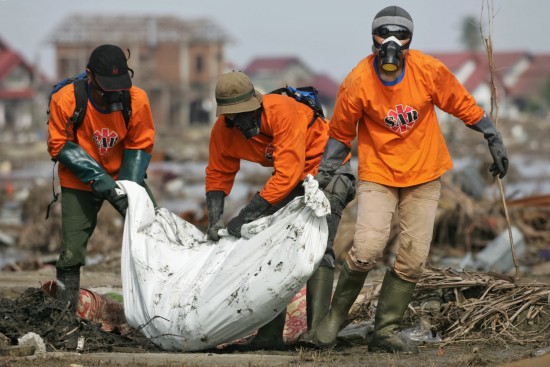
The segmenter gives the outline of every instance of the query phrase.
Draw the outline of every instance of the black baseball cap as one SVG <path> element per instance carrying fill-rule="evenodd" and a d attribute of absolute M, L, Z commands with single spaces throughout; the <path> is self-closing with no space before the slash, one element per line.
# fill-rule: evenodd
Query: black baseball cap
<path fill-rule="evenodd" d="M 131 88 L 132 84 L 131 78 L 128 70 L 127 59 L 123 51 L 120 47 L 113 45 L 106 44 L 100 46 L 95 49 L 90 56 L 87 68 L 89 68 L 93 74 L 96 81 L 101 89 L 105 91 L 113 91 L 126 90 Z"/>

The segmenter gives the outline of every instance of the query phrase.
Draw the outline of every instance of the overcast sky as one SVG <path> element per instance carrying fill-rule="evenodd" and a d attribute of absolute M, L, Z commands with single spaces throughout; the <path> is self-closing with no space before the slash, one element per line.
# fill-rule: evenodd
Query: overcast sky
<path fill-rule="evenodd" d="M 187 19 L 208 17 L 216 21 L 234 40 L 226 49 L 227 60 L 242 69 L 256 56 L 297 56 L 316 72 L 325 72 L 339 82 L 359 60 L 370 53 L 371 43 L 370 29 L 373 17 L 382 8 L 389 5 L 399 5 L 409 11 L 415 24 L 415 32 L 412 47 L 427 52 L 461 50 L 460 35 L 462 20 L 468 15 L 480 20 L 483 5 L 487 16 L 487 1 L 477 0 L 418 0 L 414 1 L 324 0 L 311 1 L 297 0 L 128 0 L 0 0 L 0 36 L 9 46 L 22 54 L 30 62 L 39 64 L 47 76 L 53 76 L 53 55 L 50 45 L 45 44 L 45 38 L 65 16 L 73 13 L 159 15 L 171 15 Z M 537 52 L 550 52 L 550 44 L 546 34 L 539 32 L 547 29 L 550 10 L 550 0 L 494 0 L 493 43 L 495 51 L 522 50 Z"/>

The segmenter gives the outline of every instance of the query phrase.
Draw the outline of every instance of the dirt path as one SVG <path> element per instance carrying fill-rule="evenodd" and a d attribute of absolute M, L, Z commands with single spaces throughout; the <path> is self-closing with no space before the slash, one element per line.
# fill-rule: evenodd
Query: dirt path
<path fill-rule="evenodd" d="M 81 366 L 91 367 L 100 366 L 166 367 L 187 366 L 239 366 L 262 367 L 296 366 L 305 367 L 342 367 L 361 366 L 414 367 L 435 366 L 458 367 L 472 366 L 527 367 L 541 367 L 550 365 L 550 355 L 528 359 L 525 348 L 513 347 L 508 349 L 504 348 L 464 346 L 444 348 L 444 353 L 436 346 L 422 348 L 419 355 L 397 355 L 369 353 L 364 345 L 327 351 L 310 351 L 298 350 L 287 352 L 264 352 L 223 354 L 211 353 L 142 353 L 120 352 L 83 354 L 51 352 L 45 357 L 22 357 L 16 358 L 0 357 L 0 366 L 13 367 L 33 366 L 50 367 L 70 366 L 74 367 Z"/>
<path fill-rule="evenodd" d="M 26 289 L 30 287 L 40 288 L 42 284 L 55 279 L 55 267 L 48 267 L 35 271 L 0 272 L 0 298 L 14 298 L 21 294 Z M 122 286 L 119 272 L 109 271 L 91 271 L 84 266 L 81 276 L 81 287 L 86 288 L 103 293 L 107 290 L 121 291 Z"/>
<path fill-rule="evenodd" d="M 111 352 L 81 354 L 64 352 L 48 352 L 45 357 L 10 357 L 0 356 L 0 366 L 18 367 L 27 366 L 55 367 L 62 366 L 161 366 L 165 367 L 176 366 L 306 366 L 332 367 L 337 366 L 406 366 L 410 367 L 433 366 L 459 367 L 470 366 L 502 366 L 511 362 L 522 360 L 521 366 L 529 366 L 531 362 L 533 367 L 550 365 L 550 354 L 529 361 L 525 361 L 536 350 L 543 347 L 539 345 L 495 345 L 481 342 L 477 345 L 454 345 L 450 346 L 430 345 L 421 348 L 420 354 L 414 355 L 400 355 L 369 353 L 366 345 L 339 345 L 334 349 L 321 351 L 296 347 L 284 352 L 251 352 L 247 353 L 214 351 L 207 353 L 144 353 L 137 349 L 112 348 Z M 42 283 L 55 279 L 55 268 L 47 268 L 38 271 L 22 272 L 0 272 L 0 298 L 13 299 L 30 287 L 39 288 Z M 99 292 L 120 291 L 121 283 L 119 274 L 112 271 L 85 269 L 82 275 L 82 286 Z"/>

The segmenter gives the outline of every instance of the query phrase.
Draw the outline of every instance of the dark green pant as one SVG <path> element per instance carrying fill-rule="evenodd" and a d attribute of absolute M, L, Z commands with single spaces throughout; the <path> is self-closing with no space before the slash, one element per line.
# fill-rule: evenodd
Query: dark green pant
<path fill-rule="evenodd" d="M 97 223 L 97 217 L 103 203 L 103 199 L 98 199 L 92 192 L 62 187 L 61 190 L 62 195 L 61 199 L 62 209 L 62 240 L 60 254 L 59 258 L 56 264 L 56 268 L 61 269 L 71 268 L 77 266 L 84 266 L 87 253 L 87 245 L 90 238 L 93 233 Z M 144 186 L 156 208 L 156 202 L 148 187 L 144 182 Z"/>

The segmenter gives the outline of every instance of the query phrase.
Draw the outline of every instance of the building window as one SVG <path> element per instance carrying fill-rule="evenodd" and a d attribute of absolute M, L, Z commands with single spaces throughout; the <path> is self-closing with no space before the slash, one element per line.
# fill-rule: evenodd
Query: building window
<path fill-rule="evenodd" d="M 201 98 L 191 101 L 190 106 L 190 124 L 193 125 L 208 124 L 210 121 L 210 112 L 212 108 L 211 103 L 207 100 Z"/>
<path fill-rule="evenodd" d="M 78 59 L 74 58 L 61 58 L 59 64 L 58 77 L 59 79 L 79 74 L 83 69 L 81 64 L 80 64 Z"/>
<path fill-rule="evenodd" d="M 202 73 L 202 72 L 204 68 L 204 59 L 202 55 L 198 55 L 195 60 L 195 71 L 198 73 Z"/>

